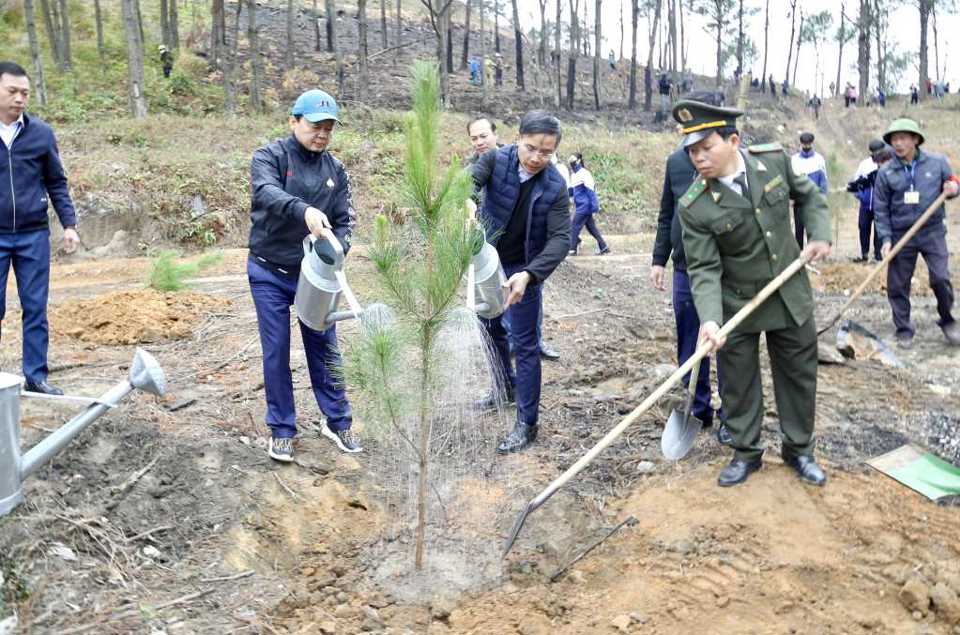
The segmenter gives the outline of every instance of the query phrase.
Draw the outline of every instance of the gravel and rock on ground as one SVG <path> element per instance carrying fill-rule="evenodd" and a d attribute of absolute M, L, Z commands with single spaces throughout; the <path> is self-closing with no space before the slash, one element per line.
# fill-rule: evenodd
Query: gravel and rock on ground
<path fill-rule="evenodd" d="M 0 560 L 5 604 L 17 606 L 25 632 L 500 633 L 960 633 L 960 563 L 956 506 L 932 503 L 864 466 L 863 460 L 913 442 L 960 466 L 957 419 L 960 384 L 956 352 L 943 344 L 922 268 L 916 273 L 916 347 L 901 353 L 902 370 L 859 360 L 821 367 L 818 395 L 818 452 L 831 477 L 826 489 L 806 488 L 779 462 L 776 414 L 767 366 L 764 373 L 766 466 L 743 486 L 723 491 L 714 482 L 729 453 L 703 432 L 690 456 L 676 465 L 661 459 L 658 438 L 678 392 L 647 413 L 579 477 L 531 517 L 513 553 L 501 562 L 502 541 L 522 506 L 642 400 L 675 366 L 670 294 L 653 291 L 647 283 L 652 226 L 601 215 L 601 226 L 612 232 L 613 256 L 569 258 L 546 284 L 544 335 L 563 354 L 560 362 L 544 364 L 541 437 L 529 451 L 509 457 L 488 456 L 501 481 L 458 485 L 455 530 L 444 532 L 427 559 L 436 579 L 403 573 L 403 558 L 412 558 L 408 528 L 399 526 L 373 470 L 379 442 L 368 435 L 365 454 L 342 456 L 321 436 L 298 337 L 292 359 L 302 429 L 295 465 L 277 466 L 264 454 L 263 393 L 255 318 L 244 274 L 245 251 L 234 248 L 185 293 L 165 295 L 142 290 L 148 259 L 100 257 L 57 261 L 51 291 L 51 380 L 70 392 L 95 395 L 122 377 L 137 342 L 153 352 L 167 371 L 171 392 L 162 399 L 138 395 L 105 417 L 26 483 L 27 503 L 0 522 Z M 815 278 L 818 320 L 828 319 L 869 268 L 848 262 L 855 253 L 853 206 L 846 200 L 835 258 Z M 28 401 L 23 404 L 23 446 L 30 446 L 76 411 L 67 405 Z M 871 289 L 848 315 L 892 344 L 889 311 L 880 286 Z M 11 282 L 0 363 L 5 370 L 19 368 L 19 315 Z M 349 264 L 348 275 L 362 303 L 373 300 L 373 272 L 360 244 Z M 554 573 L 623 519 L 636 518 L 553 582 Z M 340 337 L 346 350 L 357 333 L 356 324 L 344 323 Z M 951 219 L 950 248 L 957 249 L 956 223 Z M 149 467 L 130 487 L 128 478 Z"/>

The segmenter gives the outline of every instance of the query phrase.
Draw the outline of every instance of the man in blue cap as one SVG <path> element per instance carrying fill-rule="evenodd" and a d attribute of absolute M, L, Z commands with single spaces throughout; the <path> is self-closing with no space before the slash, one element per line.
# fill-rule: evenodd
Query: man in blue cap
<path fill-rule="evenodd" d="M 262 147 L 254 153 L 251 171 L 252 194 L 251 225 L 247 271 L 256 310 L 263 357 L 264 381 L 267 405 L 266 422 L 271 430 L 268 453 L 271 458 L 285 462 L 293 461 L 292 441 L 297 431 L 294 398 L 290 365 L 290 306 L 294 303 L 305 236 L 311 233 L 315 238 L 340 242 L 345 253 L 349 250 L 354 213 L 349 177 L 341 162 L 327 151 L 338 117 L 338 107 L 334 98 L 322 90 L 310 90 L 299 96 L 292 109 L 289 123 L 291 135 Z M 326 419 L 321 432 L 345 452 L 361 452 L 360 442 L 351 431 L 352 413 L 342 383 L 336 378 L 341 359 L 337 346 L 335 325 L 324 331 L 316 331 L 299 322 L 312 388 L 319 407 Z"/>

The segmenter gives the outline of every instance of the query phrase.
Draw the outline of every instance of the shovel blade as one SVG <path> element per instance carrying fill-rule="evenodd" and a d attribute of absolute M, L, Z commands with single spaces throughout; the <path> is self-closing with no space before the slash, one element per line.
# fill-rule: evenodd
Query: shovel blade
<path fill-rule="evenodd" d="M 685 457 L 689 452 L 694 444 L 696 436 L 702 426 L 700 421 L 695 418 L 675 409 L 671 414 L 664 429 L 661 440 L 661 448 L 663 456 L 669 460 L 677 461 Z"/>

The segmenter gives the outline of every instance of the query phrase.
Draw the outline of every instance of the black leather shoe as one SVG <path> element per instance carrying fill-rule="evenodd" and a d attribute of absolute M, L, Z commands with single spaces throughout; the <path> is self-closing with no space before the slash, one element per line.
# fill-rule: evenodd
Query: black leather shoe
<path fill-rule="evenodd" d="M 804 455 L 793 456 L 786 453 L 783 457 L 784 463 L 796 471 L 801 480 L 817 486 L 824 486 L 826 482 L 827 478 L 824 472 L 812 456 Z"/>
<path fill-rule="evenodd" d="M 506 454 L 520 451 L 524 449 L 534 442 L 537 436 L 538 429 L 538 425 L 528 425 L 518 420 L 514 428 L 500 444 L 497 449 L 498 454 Z"/>
<path fill-rule="evenodd" d="M 509 388 L 503 393 L 502 400 L 496 391 L 492 391 L 482 398 L 474 403 L 474 409 L 480 411 L 496 409 L 500 404 L 515 403 L 515 397 L 513 388 Z"/>
<path fill-rule="evenodd" d="M 541 342 L 540 347 L 540 355 L 542 359 L 553 361 L 558 360 L 561 354 L 545 342 Z"/>
<path fill-rule="evenodd" d="M 64 394 L 62 390 L 56 387 L 51 385 L 45 381 L 36 383 L 27 382 L 25 385 L 24 390 L 28 392 L 32 392 L 58 396 Z"/>
<path fill-rule="evenodd" d="M 719 444 L 731 447 L 733 444 L 733 438 L 731 433 L 728 427 L 723 422 L 717 429 L 716 437 Z"/>
<path fill-rule="evenodd" d="M 762 465 L 762 460 L 747 461 L 735 458 L 720 472 L 718 479 L 718 485 L 722 487 L 729 487 L 737 485 L 746 481 L 750 474 L 760 469 Z"/>

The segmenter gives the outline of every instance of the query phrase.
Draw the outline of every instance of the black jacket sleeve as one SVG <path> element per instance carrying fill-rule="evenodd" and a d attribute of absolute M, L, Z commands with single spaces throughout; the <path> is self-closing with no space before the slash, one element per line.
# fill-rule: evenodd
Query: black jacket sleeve
<path fill-rule="evenodd" d="M 539 283 L 546 279 L 566 257 L 570 248 L 570 219 L 567 193 L 566 189 L 561 189 L 551 207 L 547 219 L 547 240 L 544 249 L 532 259 L 525 269 L 532 277 L 534 283 Z"/>
<path fill-rule="evenodd" d="M 474 181 L 476 191 L 482 190 L 486 186 L 490 179 L 494 168 L 498 148 L 493 148 L 481 156 L 468 167 L 470 171 Z"/>
<path fill-rule="evenodd" d="M 669 160 L 665 172 L 659 212 L 657 222 L 657 231 L 653 250 L 652 265 L 665 266 L 668 260 L 673 247 L 671 234 L 673 219 L 675 214 L 676 204 L 670 177 Z"/>
<path fill-rule="evenodd" d="M 272 216 L 302 223 L 306 232 L 305 213 L 308 206 L 303 200 L 284 191 L 279 153 L 286 152 L 279 141 L 254 151 L 251 168 L 252 208 L 259 209 Z"/>
<path fill-rule="evenodd" d="M 351 245 L 350 241 L 356 214 L 353 206 L 351 185 L 349 175 L 344 167 L 338 160 L 334 162 L 337 175 L 336 181 L 337 187 L 333 204 L 329 209 L 323 210 L 327 215 L 336 236 L 343 247 L 345 254 L 349 251 Z"/>
<path fill-rule="evenodd" d="M 63 228 L 75 227 L 77 223 L 76 212 L 69 193 L 68 182 L 60 157 L 55 137 L 51 130 L 49 148 L 43 159 L 43 176 L 45 188 L 57 214 Z"/>

